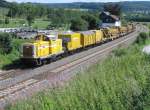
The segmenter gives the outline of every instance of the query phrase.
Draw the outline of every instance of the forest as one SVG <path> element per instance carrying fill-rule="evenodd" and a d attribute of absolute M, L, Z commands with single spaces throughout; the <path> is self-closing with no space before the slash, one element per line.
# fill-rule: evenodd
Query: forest
<path fill-rule="evenodd" d="M 109 3 L 85 3 L 81 2 L 69 3 L 56 3 L 58 4 L 50 3 L 51 4 L 47 3 L 48 4 L 42 3 L 16 3 L 14 2 L 10 3 L 3 0 L 1 0 L 0 3 L 0 7 L 2 12 L 0 14 L 0 27 L 21 27 L 23 24 L 27 24 L 27 26 L 31 26 L 36 29 L 42 28 L 45 29 L 63 28 L 64 29 L 72 29 L 72 28 L 71 24 L 74 23 L 81 26 L 80 30 L 85 30 L 90 29 L 97 28 L 100 22 L 100 18 L 99 15 L 105 5 L 114 4 L 118 4 L 121 8 L 121 16 L 123 20 L 134 21 L 143 22 L 148 21 L 149 23 L 150 19 L 150 11 L 148 11 L 150 7 L 150 2 L 139 2 L 141 1 L 135 2 L 129 2 Z M 94 26 L 91 26 L 92 23 L 94 23 Z M 78 27 L 77 25 L 75 28 Z"/>

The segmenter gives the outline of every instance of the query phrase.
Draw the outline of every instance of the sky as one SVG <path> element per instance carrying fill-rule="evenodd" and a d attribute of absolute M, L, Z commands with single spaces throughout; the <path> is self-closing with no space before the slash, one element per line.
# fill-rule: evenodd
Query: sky
<path fill-rule="evenodd" d="M 5 1 L 14 2 L 20 2 L 18 3 L 23 2 L 30 2 L 43 3 L 64 3 L 77 2 L 112 2 L 125 1 L 150 1 L 150 0 L 7 0 Z"/>

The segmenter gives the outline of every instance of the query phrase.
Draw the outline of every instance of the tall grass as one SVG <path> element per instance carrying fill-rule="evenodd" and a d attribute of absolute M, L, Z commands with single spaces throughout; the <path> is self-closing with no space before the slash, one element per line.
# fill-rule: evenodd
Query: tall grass
<path fill-rule="evenodd" d="M 141 53 L 141 47 L 137 44 L 126 49 L 118 49 L 113 52 L 104 62 L 96 64 L 90 68 L 85 72 L 76 76 L 69 84 L 69 85 L 62 88 L 53 89 L 47 90 L 49 91 L 39 93 L 33 97 L 27 100 L 19 102 L 12 106 L 8 106 L 6 110 L 138 110 L 149 109 L 148 103 L 150 102 L 150 57 Z"/>

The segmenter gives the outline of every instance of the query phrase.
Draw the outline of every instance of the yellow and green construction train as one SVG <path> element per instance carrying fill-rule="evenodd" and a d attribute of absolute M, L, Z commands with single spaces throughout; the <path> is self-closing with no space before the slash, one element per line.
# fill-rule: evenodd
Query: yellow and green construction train
<path fill-rule="evenodd" d="M 58 33 L 58 37 L 56 38 L 51 38 L 50 35 L 43 35 L 45 34 L 38 35 L 36 36 L 34 41 L 32 42 L 23 44 L 22 49 L 22 56 L 21 58 L 24 63 L 31 63 L 36 65 L 40 65 L 46 62 L 57 59 L 57 57 L 63 56 L 77 51 L 81 51 L 88 47 L 92 47 L 108 41 L 110 41 L 123 36 L 130 33 L 134 31 L 135 28 L 133 24 L 129 24 L 129 25 L 122 27 L 114 27 L 96 30 L 83 31 L 75 32 L 64 32 Z"/>

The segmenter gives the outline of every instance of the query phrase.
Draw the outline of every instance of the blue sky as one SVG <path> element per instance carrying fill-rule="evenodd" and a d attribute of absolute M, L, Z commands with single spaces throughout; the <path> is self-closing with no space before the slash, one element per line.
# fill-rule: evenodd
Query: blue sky
<path fill-rule="evenodd" d="M 150 0 L 7 0 L 5 1 L 16 2 L 31 2 L 44 3 L 64 3 L 77 2 L 112 2 L 125 1 L 150 1 Z"/>

